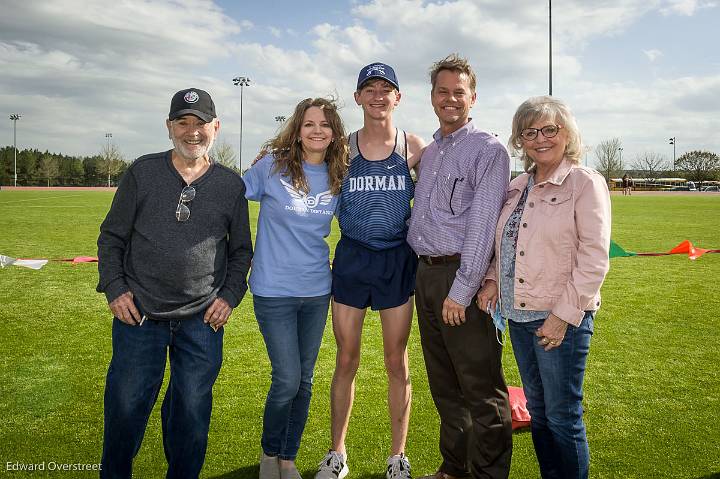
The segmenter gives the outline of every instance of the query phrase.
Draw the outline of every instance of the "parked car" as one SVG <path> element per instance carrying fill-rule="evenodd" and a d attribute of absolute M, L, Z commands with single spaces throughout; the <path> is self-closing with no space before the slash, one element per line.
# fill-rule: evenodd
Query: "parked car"
<path fill-rule="evenodd" d="M 720 192 L 720 186 L 716 186 L 712 185 L 714 186 L 706 186 L 701 189 L 702 192 Z"/>

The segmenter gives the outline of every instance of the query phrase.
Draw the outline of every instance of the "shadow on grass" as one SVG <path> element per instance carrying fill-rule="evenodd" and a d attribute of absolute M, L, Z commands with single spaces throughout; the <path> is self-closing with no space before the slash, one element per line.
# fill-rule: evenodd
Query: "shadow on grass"
<path fill-rule="evenodd" d="M 259 474 L 259 464 L 253 464 L 255 465 L 242 467 L 230 472 L 225 473 L 218 475 L 212 476 L 208 479 L 256 479 Z"/>
<path fill-rule="evenodd" d="M 257 479 L 259 472 L 259 465 L 255 464 L 256 465 L 242 467 L 232 471 L 218 475 L 211 476 L 207 479 Z M 379 473 L 377 474 L 367 474 L 356 476 L 360 479 L 384 479 L 385 477 L 384 473 Z M 314 476 L 317 471 L 313 469 L 301 472 L 302 477 L 310 478 Z"/>

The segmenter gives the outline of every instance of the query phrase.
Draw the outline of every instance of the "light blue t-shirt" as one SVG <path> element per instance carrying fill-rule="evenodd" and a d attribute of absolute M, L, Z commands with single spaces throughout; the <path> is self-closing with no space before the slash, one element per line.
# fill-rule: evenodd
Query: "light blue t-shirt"
<path fill-rule="evenodd" d="M 249 286 L 252 293 L 259 296 L 274 297 L 311 297 L 329 294 L 331 290 L 331 275 L 329 259 L 329 248 L 324 238 L 329 235 L 338 199 L 330 193 L 327 169 L 327 164 L 315 165 L 303 163 L 303 169 L 311 191 L 307 194 L 294 188 L 290 178 L 278 172 L 273 173 L 274 157 L 268 154 L 260 160 L 243 175 L 247 199 L 260 202 L 255 248 L 249 280 Z"/>

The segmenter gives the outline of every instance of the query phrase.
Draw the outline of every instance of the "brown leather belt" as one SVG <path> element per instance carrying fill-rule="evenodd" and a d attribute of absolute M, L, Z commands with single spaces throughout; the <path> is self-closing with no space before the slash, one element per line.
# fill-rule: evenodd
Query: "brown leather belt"
<path fill-rule="evenodd" d="M 458 252 L 458 254 L 443 256 L 432 256 L 420 255 L 419 258 L 424 262 L 429 265 L 445 264 L 457 262 L 461 260 L 461 256 Z"/>

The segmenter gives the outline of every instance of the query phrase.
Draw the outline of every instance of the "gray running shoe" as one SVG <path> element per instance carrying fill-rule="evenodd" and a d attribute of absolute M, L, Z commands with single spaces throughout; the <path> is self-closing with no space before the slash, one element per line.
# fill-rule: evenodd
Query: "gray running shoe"
<path fill-rule="evenodd" d="M 344 455 L 332 450 L 331 449 L 318 465 L 318 471 L 315 476 L 315 479 L 342 479 L 348 474 L 349 469 L 346 463 L 346 459 Z"/>
<path fill-rule="evenodd" d="M 390 456 L 387 461 L 386 479 L 412 479 L 410 463 L 404 453 L 398 455 Z"/>

